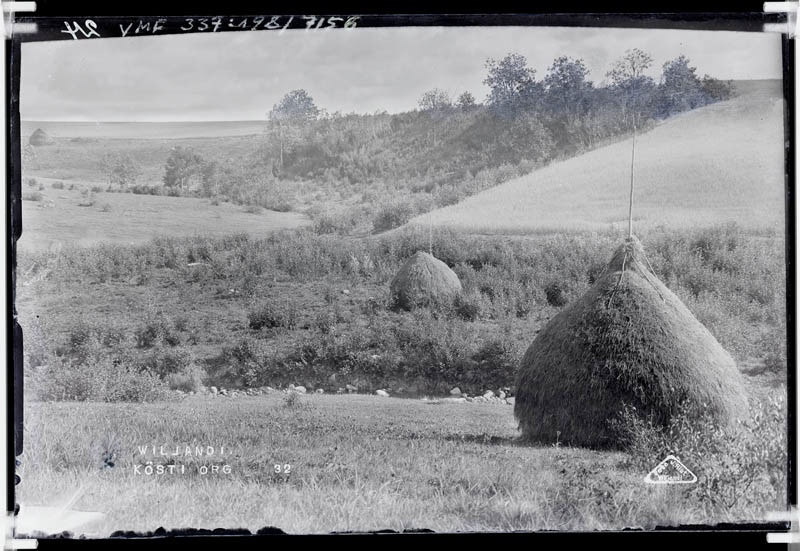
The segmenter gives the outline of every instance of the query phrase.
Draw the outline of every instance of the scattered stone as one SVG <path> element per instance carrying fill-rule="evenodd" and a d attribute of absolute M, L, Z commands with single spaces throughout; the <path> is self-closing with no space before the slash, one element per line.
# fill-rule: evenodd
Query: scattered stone
<path fill-rule="evenodd" d="M 376 394 L 379 396 L 385 397 L 389 397 L 389 393 L 384 390 L 380 389 L 376 391 Z"/>
<path fill-rule="evenodd" d="M 466 402 L 467 400 L 466 398 L 460 397 L 448 397 L 443 399 L 443 401 L 450 402 Z"/>
<path fill-rule="evenodd" d="M 324 389 L 320 388 L 318 388 L 315 392 L 318 394 L 322 394 L 324 393 Z"/>
<path fill-rule="evenodd" d="M 506 399 L 506 403 L 512 405 L 516 404 L 515 403 L 515 398 L 513 397 L 507 397 Z"/>
<path fill-rule="evenodd" d="M 469 396 L 467 393 L 463 393 L 462 392 L 461 397 L 466 398 L 470 397 Z"/>
<path fill-rule="evenodd" d="M 349 295 L 350 293 L 351 292 L 347 289 L 343 289 L 342 292 L 342 294 Z"/>
<path fill-rule="evenodd" d="M 195 391 L 189 391 L 188 395 L 189 394 L 190 395 L 194 395 L 195 393 Z"/>
<path fill-rule="evenodd" d="M 228 393 L 226 389 L 223 388 L 219 390 L 219 394 L 223 395 L 224 396 L 228 396 Z"/>
<path fill-rule="evenodd" d="M 336 380 L 336 374 L 334 373 L 328 377 L 328 380 L 331 382 L 335 382 Z"/>
<path fill-rule="evenodd" d="M 458 396 L 462 395 L 462 392 L 459 387 L 454 387 L 449 393 L 454 396 Z"/>
<path fill-rule="evenodd" d="M 275 389 L 269 386 L 268 386 L 266 387 L 265 387 L 267 392 L 274 392 L 275 390 Z"/>
<path fill-rule="evenodd" d="M 376 354 L 374 354 L 370 356 L 373 361 L 380 359 L 381 356 Z"/>
<path fill-rule="evenodd" d="M 347 384 L 345 388 L 350 392 L 356 392 L 358 389 L 359 388 L 355 386 L 350 384 Z"/>
<path fill-rule="evenodd" d="M 217 387 L 213 386 L 212 385 L 209 389 L 211 393 L 211 394 L 216 395 L 218 394 L 218 391 Z"/>
<path fill-rule="evenodd" d="M 302 386 L 295 386 L 297 387 L 292 387 L 292 390 L 300 394 L 305 394 L 307 391 L 306 387 Z"/>
<path fill-rule="evenodd" d="M 495 396 L 494 392 L 491 390 L 487 390 L 482 396 L 488 399 L 491 398 Z"/>
<path fill-rule="evenodd" d="M 295 387 L 296 386 L 292 383 L 290 383 L 287 388 L 290 389 L 294 389 Z"/>
<path fill-rule="evenodd" d="M 337 393 L 339 394 L 343 394 L 345 391 L 345 389 L 340 387 L 340 388 L 337 389 Z"/>
<path fill-rule="evenodd" d="M 504 400 L 506 398 L 506 394 L 505 392 L 501 390 L 498 394 L 498 397 L 502 400 Z"/>

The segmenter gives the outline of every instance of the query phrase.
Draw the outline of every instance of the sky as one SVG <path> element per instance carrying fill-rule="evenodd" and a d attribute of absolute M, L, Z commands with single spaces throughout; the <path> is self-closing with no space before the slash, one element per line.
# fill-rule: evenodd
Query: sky
<path fill-rule="evenodd" d="M 339 113 L 404 112 L 415 108 L 422 93 L 435 87 L 447 90 L 454 97 L 467 90 L 479 101 L 486 100 L 486 59 L 500 59 L 512 52 L 524 55 L 541 80 L 556 57 L 565 56 L 583 59 L 595 84 L 602 84 L 613 61 L 632 48 L 645 49 L 654 59 L 650 74 L 657 80 L 664 62 L 685 54 L 700 76 L 706 74 L 723 79 L 781 79 L 780 35 L 776 33 L 552 27 L 407 27 L 403 28 L 365 28 L 325 30 L 250 31 L 23 43 L 22 48 L 20 107 L 23 120 L 110 121 L 260 120 L 288 91 L 304 88 L 320 108 Z"/>

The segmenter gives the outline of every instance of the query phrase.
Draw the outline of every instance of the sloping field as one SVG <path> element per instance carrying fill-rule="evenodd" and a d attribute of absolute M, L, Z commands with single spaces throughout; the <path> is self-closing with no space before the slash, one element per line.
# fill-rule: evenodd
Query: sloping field
<path fill-rule="evenodd" d="M 739 86 L 739 97 L 671 118 L 638 137 L 636 143 L 634 222 L 637 227 L 662 225 L 686 227 L 734 221 L 745 226 L 773 227 L 781 233 L 784 225 L 784 138 L 783 105 L 779 81 L 761 81 Z M 551 165 L 468 198 L 459 203 L 413 219 L 410 224 L 446 226 L 468 231 L 517 233 L 566 230 L 602 230 L 627 225 L 631 154 L 631 140 L 627 139 Z"/>

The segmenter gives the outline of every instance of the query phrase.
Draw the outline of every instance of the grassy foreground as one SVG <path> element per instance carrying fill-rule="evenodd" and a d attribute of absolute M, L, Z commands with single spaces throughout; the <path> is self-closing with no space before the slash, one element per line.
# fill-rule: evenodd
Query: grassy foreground
<path fill-rule="evenodd" d="M 271 525 L 295 533 L 389 529 L 400 530 L 427 528 L 440 531 L 583 530 L 763 519 L 764 510 L 780 507 L 780 499 L 753 503 L 741 487 L 738 501 L 726 504 L 703 499 L 700 485 L 649 485 L 642 479 L 655 464 L 642 467 L 625 454 L 570 448 L 520 445 L 511 405 L 415 400 L 358 395 L 292 395 L 276 392 L 261 396 L 240 398 L 192 396 L 175 402 L 143 404 L 74 403 L 28 403 L 26 411 L 26 432 L 18 499 L 23 505 L 62 505 L 78 490 L 82 491 L 72 509 L 105 513 L 104 519 L 77 532 L 101 538 L 117 530 L 151 531 L 157 528 L 216 527 L 257 529 Z M 215 456 L 177 456 L 173 462 L 186 465 L 185 474 L 137 474 L 135 465 L 166 464 L 170 458 L 157 455 L 160 445 L 169 453 L 182 446 L 215 446 Z M 231 465 L 231 474 L 198 474 L 199 465 Z M 273 465 L 290 465 L 290 473 L 275 474 Z M 756 486 L 768 487 L 770 482 L 754 477 Z M 694 468 L 692 453 L 686 450 L 686 462 Z M 734 467 L 748 464 L 733 459 Z M 138 447 L 149 446 L 143 456 Z"/>

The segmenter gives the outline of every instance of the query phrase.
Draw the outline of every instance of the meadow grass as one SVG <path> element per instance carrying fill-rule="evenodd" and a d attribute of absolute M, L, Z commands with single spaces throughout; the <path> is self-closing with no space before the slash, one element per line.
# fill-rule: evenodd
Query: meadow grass
<path fill-rule="evenodd" d="M 214 205 L 207 199 L 114 193 L 91 192 L 93 199 L 89 199 L 91 188 L 86 182 L 72 190 L 59 188 L 25 193 L 22 207 L 23 234 L 17 245 L 21 252 L 40 251 L 64 247 L 112 243 L 122 244 L 143 243 L 161 235 L 177 236 L 208 235 L 221 235 L 238 232 L 248 232 L 258 236 L 280 230 L 301 227 L 311 222 L 300 213 L 268 211 L 249 212 L 229 203 Z M 55 207 L 44 210 L 29 201 L 53 201 Z"/>
<path fill-rule="evenodd" d="M 759 478 L 771 501 L 744 500 L 731 507 L 699 500 L 687 487 L 646 485 L 642 479 L 654 465 L 638 465 L 626 454 L 573 448 L 524 446 L 519 444 L 511 405 L 432 402 L 372 396 L 303 395 L 289 406 L 282 392 L 253 397 L 189 396 L 181 400 L 143 405 L 63 402 L 26 404 L 25 441 L 18 498 L 21 504 L 58 506 L 80 490 L 74 509 L 104 512 L 105 518 L 76 532 L 101 537 L 117 530 L 199 527 L 245 528 L 253 531 L 273 525 L 291 533 L 323 533 L 334 531 L 431 529 L 444 532 L 475 531 L 619 529 L 763 519 L 766 510 L 783 508 L 781 493 Z M 138 449 L 142 446 L 164 446 L 168 453 L 185 446 L 215 446 L 217 455 L 169 457 Z M 185 474 L 136 474 L 148 463 L 186 465 Z M 200 465 L 229 465 L 231 473 L 199 474 Z M 782 485 L 780 468 L 771 473 L 778 488 Z"/>

